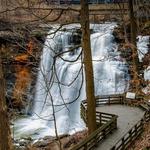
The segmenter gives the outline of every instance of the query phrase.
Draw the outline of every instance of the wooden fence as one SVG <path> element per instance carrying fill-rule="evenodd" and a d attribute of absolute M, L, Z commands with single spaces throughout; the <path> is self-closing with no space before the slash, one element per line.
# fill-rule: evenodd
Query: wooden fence
<path fill-rule="evenodd" d="M 96 119 L 97 125 L 98 127 L 103 125 L 104 124 L 108 123 L 112 118 L 116 116 L 117 115 L 106 113 L 96 111 Z M 87 104 L 86 101 L 85 101 L 81 103 L 81 116 L 85 123 L 87 123 L 87 115 L 86 110 L 87 112 L 86 107 Z"/>
<path fill-rule="evenodd" d="M 122 137 L 111 149 L 112 150 L 123 150 L 127 149 L 130 144 L 143 132 L 143 120 L 140 121 L 136 124 Z"/>
<path fill-rule="evenodd" d="M 110 121 L 100 127 L 90 135 L 83 141 L 81 142 L 71 149 L 72 150 L 89 150 L 93 149 L 96 145 L 106 137 L 106 135 L 110 133 L 111 131 L 112 133 L 112 130 L 116 128 L 117 116 L 114 116 Z"/>
<path fill-rule="evenodd" d="M 150 121 L 150 103 L 149 103 L 145 101 L 143 101 L 143 104 L 141 104 L 138 106 L 143 108 L 145 112 L 142 120 L 141 120 L 137 123 L 122 137 L 111 149 L 112 150 L 123 150 L 127 149 L 130 144 L 143 132 L 144 122 L 146 122 Z M 128 104 L 128 100 L 125 98 L 124 98 L 119 102 L 122 104 Z M 137 97 L 138 99 L 141 97 Z"/>
<path fill-rule="evenodd" d="M 99 105 L 113 104 L 123 104 L 125 99 L 125 95 L 123 94 L 118 94 L 116 95 L 108 95 L 96 96 L 96 107 L 101 106 Z"/>
<path fill-rule="evenodd" d="M 107 136 L 105 135 L 107 135 L 112 132 L 112 130 L 116 129 L 117 127 L 117 117 L 116 115 L 112 115 L 112 117 L 111 118 L 107 118 L 108 119 L 104 121 L 102 125 L 98 127 L 98 129 L 88 136 L 86 139 L 82 141 L 78 144 L 74 146 L 71 150 L 89 150 L 94 149 L 95 146 Z M 102 119 L 106 118 L 106 117 L 103 116 L 104 115 L 105 115 L 104 113 L 103 115 L 100 113 L 98 114 L 101 115 L 97 118 L 104 118 Z M 110 114 L 107 114 L 106 113 L 106 116 L 108 115 Z"/>
<path fill-rule="evenodd" d="M 112 150 L 126 150 L 131 143 L 143 132 L 144 124 L 144 122 L 146 122 L 150 121 L 150 103 L 149 105 L 146 101 L 145 103 L 145 106 L 143 105 L 141 105 L 145 111 L 145 113 L 142 120 L 141 120 L 136 124 L 122 137 L 111 149 Z M 146 106 L 147 104 L 148 106 L 147 108 Z"/>
<path fill-rule="evenodd" d="M 150 121 L 150 103 L 148 102 L 144 102 L 144 104 L 140 104 L 140 108 L 141 106 L 145 111 L 144 118 L 143 118 L 145 122 L 146 120 L 146 122 Z"/>
<path fill-rule="evenodd" d="M 82 141 L 71 149 L 72 150 L 88 150 L 92 149 L 101 141 L 113 130 L 117 128 L 117 116 L 112 114 L 105 113 L 96 111 L 96 116 L 97 130 L 95 131 L 91 134 L 84 140 Z M 86 101 L 82 101 L 81 106 L 81 116 L 86 124 L 87 122 L 87 112 L 86 114 L 87 108 L 86 110 L 87 103 Z"/>
<path fill-rule="evenodd" d="M 83 141 L 82 141 L 71 149 L 72 150 L 89 150 L 94 149 L 95 146 L 106 137 L 106 135 L 110 133 L 113 129 L 117 128 L 117 116 L 113 114 L 111 114 L 100 112 L 96 112 L 96 120 L 98 127 L 98 129 L 90 135 Z M 145 121 L 150 121 L 150 103 L 146 102 L 143 101 L 143 104 L 138 105 L 143 109 L 144 109 L 145 113 L 142 120 L 141 120 L 137 123 L 122 137 L 121 138 L 111 149 L 112 150 L 125 150 L 143 131 L 143 126 Z M 125 94 L 119 94 L 117 95 L 110 95 L 96 96 L 96 105 L 97 107 L 101 105 L 120 104 L 131 104 L 129 103 L 128 103 L 128 99 L 125 98 Z M 87 115 L 86 110 L 87 104 L 86 100 L 83 100 L 81 104 L 81 116 L 85 122 L 86 124 L 87 122 Z M 141 97 L 137 97 L 138 101 L 140 98 Z"/>

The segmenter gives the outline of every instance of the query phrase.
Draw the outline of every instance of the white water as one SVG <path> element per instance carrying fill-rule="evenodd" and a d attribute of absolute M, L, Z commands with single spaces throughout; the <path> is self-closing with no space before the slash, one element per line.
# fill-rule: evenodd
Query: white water
<path fill-rule="evenodd" d="M 149 66 L 145 69 L 144 74 L 144 79 L 147 81 L 150 81 L 150 66 Z M 143 90 L 144 93 L 148 95 L 150 95 L 150 84 L 147 84 L 147 85 Z M 150 98 L 149 101 L 150 103 Z M 149 82 L 147 82 L 147 83 L 148 83 Z"/>
<path fill-rule="evenodd" d="M 85 92 L 84 73 L 79 69 L 82 67 L 81 58 L 77 61 L 73 63 L 71 62 L 64 62 L 61 58 L 57 58 L 55 65 L 56 70 L 54 70 L 53 63 L 54 61 L 53 56 L 55 56 L 58 51 L 65 51 L 72 47 L 72 43 L 69 42 L 71 38 L 72 32 L 63 32 L 59 31 L 54 35 L 49 35 L 46 40 L 41 59 L 36 87 L 35 96 L 35 100 L 33 109 L 33 113 L 32 117 L 20 119 L 15 122 L 15 138 L 26 136 L 32 136 L 33 138 L 42 137 L 48 135 L 55 135 L 55 130 L 53 120 L 53 110 L 51 106 L 53 101 L 53 105 L 60 105 L 54 107 L 55 111 L 56 122 L 57 128 L 59 134 L 70 133 L 70 134 L 85 128 L 84 124 L 80 117 L 80 100 L 86 99 Z M 112 33 L 115 23 L 107 23 L 109 24 L 95 25 L 90 25 L 94 32 L 91 36 L 91 44 L 92 50 L 94 71 L 95 91 L 95 95 L 100 95 L 122 93 L 127 90 L 128 86 L 128 70 L 126 64 L 122 59 L 117 51 L 117 45 L 114 40 Z M 82 48 L 78 48 L 74 53 L 67 53 L 63 54 L 62 58 L 71 61 L 76 59 L 80 53 L 81 49 Z M 73 25 L 65 28 L 71 28 L 75 26 Z M 62 84 L 58 84 L 58 80 Z M 79 75 L 76 79 L 76 77 L 79 72 Z M 51 34 L 54 31 L 50 31 Z M 63 105 L 65 101 L 66 105 Z"/>
<path fill-rule="evenodd" d="M 148 51 L 148 47 L 150 36 L 138 36 L 138 40 L 137 44 L 139 57 L 140 62 L 142 62 L 142 60 L 144 57 L 144 56 Z M 148 66 L 144 71 L 144 78 L 147 82 L 148 79 L 150 82 L 150 66 Z M 148 84 L 147 87 L 144 88 L 143 91 L 145 94 L 150 94 L 150 84 Z"/>
<path fill-rule="evenodd" d="M 138 36 L 138 40 L 137 44 L 138 50 L 139 60 L 141 63 L 144 56 L 148 51 L 148 47 L 149 39 L 150 37 L 148 36 Z"/>

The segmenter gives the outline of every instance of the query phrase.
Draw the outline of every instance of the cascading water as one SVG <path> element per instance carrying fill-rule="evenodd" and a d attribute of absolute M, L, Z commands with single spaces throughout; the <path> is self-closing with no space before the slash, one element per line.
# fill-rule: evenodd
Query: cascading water
<path fill-rule="evenodd" d="M 33 113 L 31 117 L 29 118 L 20 119 L 15 122 L 15 137 L 25 136 L 31 136 L 35 138 L 40 137 L 47 135 L 55 135 L 54 116 L 55 115 L 57 130 L 59 134 L 68 133 L 72 133 L 84 129 L 85 125 L 80 117 L 80 104 L 81 100 L 86 99 L 85 88 L 83 64 L 81 63 L 82 59 L 81 55 L 78 60 L 75 61 L 81 53 L 81 48 L 77 48 L 74 52 L 65 52 L 73 47 L 72 36 L 72 30 L 69 29 L 69 31 L 60 31 L 54 34 L 53 35 L 51 30 L 48 37 L 47 37 L 41 58 L 36 87 L 34 106 L 32 111 Z M 93 61 L 94 71 L 95 91 L 95 95 L 111 94 L 122 93 L 128 88 L 128 70 L 126 64 L 122 59 L 117 51 L 117 44 L 115 43 L 113 35 L 112 36 L 113 28 L 117 25 L 114 23 L 106 23 L 108 24 L 90 25 L 93 32 L 91 35 L 91 42 Z M 72 25 L 65 28 L 77 28 Z M 63 56 L 58 54 L 64 52 Z"/>
<path fill-rule="evenodd" d="M 148 44 L 149 44 L 150 36 L 138 36 L 137 49 L 138 47 L 138 54 L 140 62 L 142 62 L 145 54 L 149 53 L 149 49 Z M 150 66 L 148 66 L 144 71 L 144 78 L 146 81 L 150 80 Z M 150 92 L 150 84 L 146 84 L 148 85 L 143 89 L 143 91 L 145 94 L 149 94 Z"/>
<path fill-rule="evenodd" d="M 150 37 L 148 36 L 138 36 L 138 41 L 137 43 L 138 51 L 139 60 L 141 63 L 144 56 L 148 51 L 148 47 L 149 39 Z"/>

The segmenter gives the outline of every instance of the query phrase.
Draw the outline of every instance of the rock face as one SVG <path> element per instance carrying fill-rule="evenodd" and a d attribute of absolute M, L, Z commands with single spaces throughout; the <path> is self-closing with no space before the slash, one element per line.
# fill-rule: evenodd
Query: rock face
<path fill-rule="evenodd" d="M 127 39 L 130 40 L 130 24 L 127 20 L 126 24 L 120 24 L 114 29 L 113 34 L 117 43 L 125 43 L 126 38 Z"/>
<path fill-rule="evenodd" d="M 113 32 L 113 34 L 117 43 L 121 43 L 125 42 L 123 29 L 120 28 L 122 27 L 116 27 Z"/>
<path fill-rule="evenodd" d="M 47 34 L 41 34 L 37 36 L 37 34 L 32 34 L 34 33 L 30 31 L 35 31 L 40 28 L 42 31 L 41 27 L 30 26 L 30 27 L 23 25 L 25 26 L 17 25 L 12 25 L 12 24 L 8 22 L 4 22 L 0 21 L 0 48 L 2 56 L 2 60 L 4 71 L 6 82 L 6 97 L 8 105 L 10 109 L 15 108 L 20 110 L 25 109 L 30 100 L 32 100 L 33 94 L 32 96 L 33 89 L 34 91 L 33 86 L 35 83 L 37 68 L 39 62 L 40 54 L 41 51 L 43 46 L 43 40 L 46 35 Z M 31 95 L 29 97 L 28 95 L 30 91 Z M 47 27 L 46 30 L 48 30 Z"/>

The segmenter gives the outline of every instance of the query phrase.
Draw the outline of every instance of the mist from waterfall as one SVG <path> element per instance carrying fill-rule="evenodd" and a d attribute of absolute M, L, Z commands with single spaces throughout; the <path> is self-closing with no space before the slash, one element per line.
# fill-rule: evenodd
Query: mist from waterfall
<path fill-rule="evenodd" d="M 66 52 L 76 46 L 73 39 L 73 31 L 80 27 L 79 25 L 70 25 L 63 28 L 66 30 L 55 32 L 55 29 L 51 30 L 48 35 L 45 42 L 39 68 L 35 92 L 34 105 L 32 111 L 32 116 L 27 118 L 18 119 L 15 123 L 15 134 L 16 138 L 22 136 L 32 136 L 33 138 L 42 137 L 48 135 L 55 135 L 54 114 L 55 114 L 57 130 L 59 134 L 67 133 L 71 134 L 77 131 L 85 129 L 85 125 L 80 117 L 80 101 L 86 99 L 84 76 L 84 66 L 82 62 L 83 56 L 80 56 L 78 60 L 75 61 L 81 53 L 81 49 L 80 47 L 70 52 Z M 93 24 L 90 28 L 92 29 L 91 38 L 92 57 L 93 61 L 94 73 L 95 91 L 95 95 L 100 95 L 124 93 L 128 88 L 128 82 L 129 78 L 128 73 L 128 68 L 125 62 L 121 57 L 119 52 L 117 51 L 118 47 L 116 42 L 112 33 L 114 28 L 117 25 L 114 23 L 107 23 L 105 24 Z M 61 52 L 65 52 L 64 54 L 60 55 Z"/>

